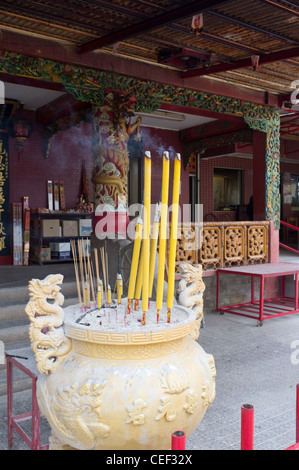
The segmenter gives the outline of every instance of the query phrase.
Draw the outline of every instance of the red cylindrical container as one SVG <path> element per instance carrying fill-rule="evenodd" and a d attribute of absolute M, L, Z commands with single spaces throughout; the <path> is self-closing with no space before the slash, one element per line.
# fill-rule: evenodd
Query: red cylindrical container
<path fill-rule="evenodd" d="M 186 436 L 184 432 L 182 431 L 176 431 L 171 434 L 172 440 L 172 450 L 185 450 L 185 446 Z"/>
<path fill-rule="evenodd" d="M 254 442 L 254 407 L 249 404 L 244 404 L 241 408 L 241 450 L 253 450 Z"/>
<path fill-rule="evenodd" d="M 299 384 L 297 384 L 296 389 L 296 443 L 298 443 L 299 441 Z"/>

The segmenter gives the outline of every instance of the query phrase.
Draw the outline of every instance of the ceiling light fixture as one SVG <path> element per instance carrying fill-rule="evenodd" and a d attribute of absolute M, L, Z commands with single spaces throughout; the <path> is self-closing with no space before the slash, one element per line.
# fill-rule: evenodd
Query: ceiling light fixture
<path fill-rule="evenodd" d="M 136 112 L 134 113 L 136 116 L 153 118 L 156 119 L 160 119 L 172 121 L 176 121 L 181 122 L 185 120 L 185 115 L 164 111 L 157 111 L 150 113 Z"/>

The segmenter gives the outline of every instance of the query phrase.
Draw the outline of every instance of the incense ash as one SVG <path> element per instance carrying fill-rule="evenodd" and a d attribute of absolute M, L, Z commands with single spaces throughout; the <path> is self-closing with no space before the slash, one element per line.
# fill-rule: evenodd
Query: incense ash
<path fill-rule="evenodd" d="M 80 304 L 74 305 L 64 308 L 64 312 L 65 316 L 64 323 L 69 326 L 94 330 L 111 331 L 127 331 L 148 331 L 171 328 L 175 325 L 179 326 L 190 322 L 191 318 L 191 310 L 184 311 L 182 305 L 178 310 L 175 305 L 172 310 L 171 325 L 167 320 L 167 308 L 166 304 L 161 308 L 159 321 L 157 324 L 157 314 L 155 302 L 152 302 L 147 312 L 145 325 L 142 324 L 143 314 L 142 309 L 134 310 L 129 314 L 127 314 L 127 299 L 123 298 L 120 305 L 112 304 L 112 307 L 103 307 L 100 309 L 92 307 L 83 313 Z"/>

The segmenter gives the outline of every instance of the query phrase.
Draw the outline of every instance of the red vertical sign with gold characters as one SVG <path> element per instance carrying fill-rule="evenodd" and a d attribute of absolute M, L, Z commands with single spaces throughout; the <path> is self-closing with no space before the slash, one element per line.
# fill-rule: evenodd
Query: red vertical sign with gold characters
<path fill-rule="evenodd" d="M 5 132 L 0 132 L 0 256 L 6 256 L 10 255 L 11 250 L 10 245 L 10 218 L 9 195 L 9 171 L 8 148 L 8 136 Z"/>

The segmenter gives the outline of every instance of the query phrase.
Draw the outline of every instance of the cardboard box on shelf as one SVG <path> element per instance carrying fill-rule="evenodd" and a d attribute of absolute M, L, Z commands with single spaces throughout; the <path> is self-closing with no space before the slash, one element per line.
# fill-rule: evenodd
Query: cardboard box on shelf
<path fill-rule="evenodd" d="M 71 248 L 70 246 L 70 242 L 52 242 L 48 244 L 51 249 L 51 251 L 56 252 L 70 252 Z"/>
<path fill-rule="evenodd" d="M 70 251 L 51 251 L 51 258 L 52 260 L 63 259 L 71 259 L 71 255 Z"/>
<path fill-rule="evenodd" d="M 90 219 L 79 219 L 79 235 L 82 236 L 90 236 L 92 232 L 92 220 Z"/>
<path fill-rule="evenodd" d="M 41 262 L 46 261 L 50 261 L 51 259 L 51 249 L 48 247 L 42 247 L 40 251 L 40 260 Z"/>
<path fill-rule="evenodd" d="M 60 220 L 58 219 L 43 219 L 45 220 L 41 220 L 41 236 L 44 237 L 60 237 L 61 235 L 60 224 Z"/>
<path fill-rule="evenodd" d="M 79 235 L 78 222 L 78 220 L 62 220 L 62 236 L 65 237 L 74 237 Z"/>
<path fill-rule="evenodd" d="M 30 258 L 34 261 L 43 262 L 50 261 L 51 259 L 51 249 L 48 247 L 44 247 L 40 248 L 39 246 L 32 246 L 31 249 L 30 254 Z"/>
<path fill-rule="evenodd" d="M 35 208 L 31 208 L 31 213 L 34 214 L 49 213 L 49 209 L 45 208 L 42 208 L 39 207 Z"/>

